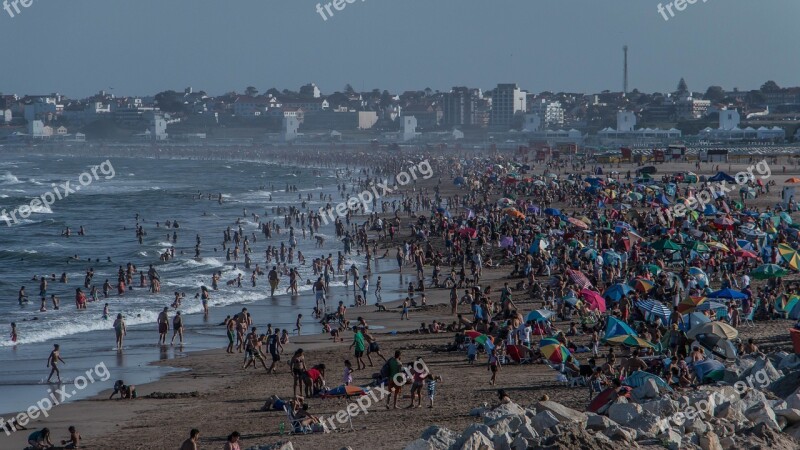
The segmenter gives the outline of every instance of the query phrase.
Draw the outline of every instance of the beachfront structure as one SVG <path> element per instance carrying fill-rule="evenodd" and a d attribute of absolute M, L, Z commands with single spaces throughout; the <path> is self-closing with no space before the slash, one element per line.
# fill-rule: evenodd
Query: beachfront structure
<path fill-rule="evenodd" d="M 628 111 L 619 111 L 617 115 L 617 122 L 616 129 L 606 128 L 598 132 L 598 136 L 602 143 L 627 143 L 638 141 L 673 140 L 681 138 L 682 134 L 680 130 L 673 128 L 666 130 L 658 128 L 635 128 L 637 119 L 635 113 Z"/>
<path fill-rule="evenodd" d="M 740 115 L 738 111 L 734 110 L 723 110 L 719 112 L 719 129 L 713 129 L 708 127 L 700 131 L 697 135 L 702 139 L 716 141 L 751 141 L 755 140 L 764 141 L 783 141 L 786 137 L 786 132 L 781 128 L 776 126 L 772 128 L 762 127 L 756 129 L 749 127 L 743 129 L 739 127 L 740 123 Z"/>
<path fill-rule="evenodd" d="M 408 141 L 414 139 L 420 135 L 420 133 L 416 132 L 417 124 L 417 119 L 413 116 L 404 116 L 403 121 L 401 135 L 403 141 Z"/>
<path fill-rule="evenodd" d="M 492 95 L 491 124 L 494 127 L 500 127 L 502 128 L 510 126 L 516 114 L 526 112 L 526 98 L 527 92 L 520 89 L 515 83 L 510 84 L 499 84 Z"/>
<path fill-rule="evenodd" d="M 300 122 L 296 116 L 284 116 L 282 124 L 281 139 L 285 142 L 291 142 L 297 139 Z"/>
<path fill-rule="evenodd" d="M 524 117 L 523 128 L 523 132 L 538 132 L 542 130 L 542 120 L 540 114 L 526 114 Z"/>

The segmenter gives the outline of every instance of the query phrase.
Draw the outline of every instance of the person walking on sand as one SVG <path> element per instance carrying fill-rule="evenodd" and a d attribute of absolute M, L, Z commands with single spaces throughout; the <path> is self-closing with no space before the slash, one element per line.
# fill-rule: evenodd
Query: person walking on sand
<path fill-rule="evenodd" d="M 183 442 L 179 450 L 199 450 L 198 444 L 200 431 L 197 429 L 192 429 L 190 432 L 190 437 Z"/>
<path fill-rule="evenodd" d="M 401 351 L 396 349 L 394 356 L 387 361 L 386 365 L 388 366 L 389 394 L 387 397 L 386 408 L 390 410 L 390 404 L 392 397 L 392 393 L 394 393 L 394 399 L 392 409 L 396 409 L 398 398 L 402 393 L 402 387 L 404 383 L 396 379 L 396 375 L 401 374 L 402 372 L 403 365 L 400 359 L 401 357 Z M 406 378 L 404 374 L 402 378 Z"/>
<path fill-rule="evenodd" d="M 500 365 L 499 360 L 496 354 L 496 347 L 491 349 L 488 361 L 488 370 L 490 370 L 492 374 L 490 384 L 494 386 L 496 383 L 496 379 L 497 373 L 500 369 Z"/>
<path fill-rule="evenodd" d="M 181 313 L 181 312 L 177 310 L 176 315 L 173 319 L 173 328 L 174 332 L 171 341 L 171 345 L 174 344 L 175 335 L 179 336 L 179 342 L 182 346 L 183 342 L 183 330 L 184 330 Z"/>
<path fill-rule="evenodd" d="M 115 320 L 113 325 L 115 332 L 116 338 L 116 342 L 117 350 L 122 350 L 123 346 L 123 341 L 126 334 L 126 327 L 123 316 L 120 312 Z"/>
<path fill-rule="evenodd" d="M 406 320 L 410 320 L 409 315 L 409 306 L 410 302 L 408 297 L 406 297 L 403 302 L 402 307 L 401 316 L 401 320 L 406 319 Z"/>
<path fill-rule="evenodd" d="M 355 348 L 354 355 L 356 359 L 357 363 L 357 368 L 354 370 L 361 370 L 366 368 L 366 365 L 363 360 L 364 352 L 366 348 L 365 344 L 365 340 L 363 335 L 358 327 L 354 326 L 353 328 L 354 334 L 353 342 L 349 348 Z"/>
<path fill-rule="evenodd" d="M 47 363 L 47 367 L 51 369 L 50 373 L 46 382 L 50 383 L 51 379 L 54 374 L 57 376 L 57 382 L 61 384 L 60 372 L 58 368 L 58 363 L 60 362 L 66 364 L 64 360 L 60 356 L 60 348 L 59 344 L 54 344 L 54 348 L 49 355 Z"/>
<path fill-rule="evenodd" d="M 168 307 L 164 307 L 163 311 L 159 315 L 157 320 L 159 332 L 159 345 L 166 345 L 166 338 L 169 328 Z"/>

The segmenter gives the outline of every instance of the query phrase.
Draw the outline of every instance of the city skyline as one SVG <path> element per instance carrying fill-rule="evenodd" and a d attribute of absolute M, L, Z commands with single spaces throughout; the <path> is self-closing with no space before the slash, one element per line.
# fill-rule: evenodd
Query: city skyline
<path fill-rule="evenodd" d="M 57 92 L 73 98 L 87 97 L 102 89 L 124 96 L 142 96 L 192 86 L 214 96 L 253 85 L 262 92 L 271 87 L 294 89 L 312 81 L 325 93 L 340 91 L 349 83 L 360 92 L 377 88 L 396 92 L 425 89 L 445 91 L 456 85 L 487 89 L 510 81 L 531 92 L 594 92 L 623 90 L 623 45 L 629 46 L 629 90 L 669 93 L 683 76 L 693 91 L 704 91 L 710 84 L 745 91 L 759 88 L 766 79 L 785 87 L 799 85 L 800 62 L 787 57 L 780 51 L 799 34 L 791 20 L 800 5 L 790 0 L 779 0 L 755 7 L 743 0 L 700 3 L 665 21 L 657 11 L 658 2 L 623 0 L 608 5 L 579 0 L 565 4 L 532 3 L 510 0 L 500 8 L 489 8 L 477 1 L 442 0 L 433 4 L 419 0 L 403 2 L 360 2 L 323 21 L 315 10 L 316 2 L 269 3 L 245 0 L 234 6 L 199 0 L 190 8 L 147 0 L 127 5 L 113 5 L 94 0 L 67 3 L 34 3 L 13 18 L 0 10 L 0 36 L 6 43 L 6 60 L 12 62 L 0 78 L 0 92 L 24 95 Z M 755 36 L 746 30 L 767 28 L 771 33 Z M 58 30 L 57 40 L 52 34 L 36 32 L 42 29 Z M 441 26 L 449 22 L 460 24 L 460 28 Z M 711 29 L 709 22 L 726 24 Z M 74 26 L 90 22 L 91 27 Z"/>

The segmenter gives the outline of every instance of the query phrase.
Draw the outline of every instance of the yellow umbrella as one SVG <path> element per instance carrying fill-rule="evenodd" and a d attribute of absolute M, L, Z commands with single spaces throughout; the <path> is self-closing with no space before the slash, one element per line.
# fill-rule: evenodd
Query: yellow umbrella
<path fill-rule="evenodd" d="M 712 241 L 706 244 L 709 245 L 707 246 L 716 248 L 725 252 L 730 252 L 730 249 L 725 245 L 719 242 L 715 241 Z"/>
<path fill-rule="evenodd" d="M 793 270 L 798 270 L 798 266 L 800 266 L 800 256 L 797 251 L 785 244 L 778 244 L 778 251 L 781 256 Z"/>

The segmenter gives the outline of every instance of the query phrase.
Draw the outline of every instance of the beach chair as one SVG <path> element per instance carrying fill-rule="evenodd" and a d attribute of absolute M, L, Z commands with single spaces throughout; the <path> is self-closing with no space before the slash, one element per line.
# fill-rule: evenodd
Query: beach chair
<path fill-rule="evenodd" d="M 751 309 L 750 313 L 745 316 L 742 322 L 742 325 L 747 325 L 751 327 L 755 326 L 753 321 L 755 313 L 760 305 L 760 302 L 757 302 Z"/>
<path fill-rule="evenodd" d="M 289 434 L 308 434 L 313 432 L 311 426 L 301 424 L 301 421 L 295 418 L 294 415 L 287 405 L 284 405 L 284 410 L 286 414 L 289 425 Z"/>

